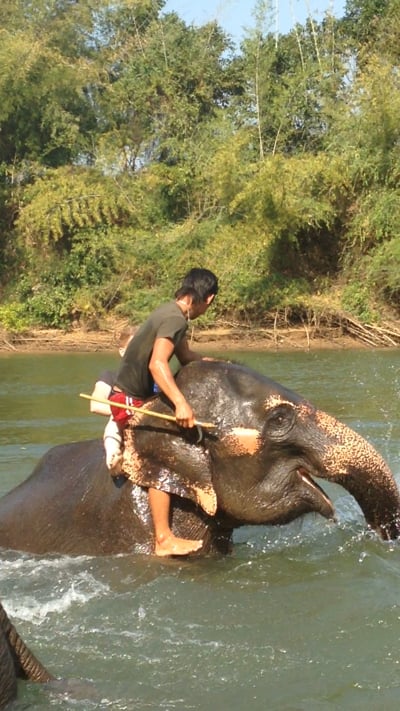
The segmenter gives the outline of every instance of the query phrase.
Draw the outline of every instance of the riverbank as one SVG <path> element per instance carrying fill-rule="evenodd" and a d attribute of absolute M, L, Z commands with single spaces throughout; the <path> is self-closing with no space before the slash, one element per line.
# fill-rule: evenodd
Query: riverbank
<path fill-rule="evenodd" d="M 203 351 L 250 350 L 289 350 L 308 351 L 322 349 L 333 349 L 340 350 L 352 348 L 400 347 L 400 332 L 394 331 L 380 342 L 368 336 L 353 335 L 344 331 L 341 327 L 330 327 L 314 329 L 287 326 L 287 328 L 269 328 L 221 327 L 210 329 L 201 329 L 193 326 L 189 333 L 189 338 L 193 348 Z M 92 352 L 115 351 L 119 332 L 124 325 L 115 324 L 102 330 L 87 330 L 79 328 L 67 332 L 55 329 L 47 329 L 33 330 L 28 333 L 12 335 L 0 332 L 0 353 L 73 352 Z"/>

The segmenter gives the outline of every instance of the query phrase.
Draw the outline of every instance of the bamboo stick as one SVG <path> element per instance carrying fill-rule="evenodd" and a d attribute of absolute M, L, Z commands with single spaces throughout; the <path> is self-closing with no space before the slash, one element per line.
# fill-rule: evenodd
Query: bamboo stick
<path fill-rule="evenodd" d="M 176 422 L 176 417 L 174 416 L 156 412 L 146 409 L 142 407 L 137 407 L 132 405 L 128 405 L 121 403 L 114 402 L 107 399 L 97 398 L 91 396 L 86 394 L 80 393 L 80 397 L 97 402 L 104 404 L 108 404 L 111 406 L 140 413 L 145 414 L 169 421 Z M 206 428 L 214 428 L 218 426 L 213 423 L 207 422 L 203 422 L 196 420 L 194 425 Z"/>

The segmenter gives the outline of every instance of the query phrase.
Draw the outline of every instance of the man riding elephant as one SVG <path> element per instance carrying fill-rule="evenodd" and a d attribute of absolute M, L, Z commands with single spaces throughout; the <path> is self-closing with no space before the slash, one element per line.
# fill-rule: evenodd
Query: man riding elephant
<path fill-rule="evenodd" d="M 162 420 L 142 410 L 133 427 L 128 429 L 126 460 L 132 443 L 139 486 L 126 479 L 120 489 L 114 485 L 105 464 L 104 450 L 100 439 L 56 446 L 44 456 L 28 479 L 0 499 L 0 546 L 40 554 L 56 552 L 73 555 L 105 555 L 137 552 L 154 554 L 154 532 L 147 488 L 159 487 L 171 497 L 170 526 L 176 537 L 203 541 L 198 553 L 229 552 L 233 530 L 242 525 L 282 525 L 312 511 L 330 519 L 335 517 L 333 505 L 314 478 L 325 479 L 341 485 L 356 499 L 369 525 L 385 540 L 399 537 L 400 498 L 396 483 L 385 461 L 364 438 L 299 395 L 247 367 L 222 361 L 201 361 L 183 366 L 177 376 L 177 386 L 196 413 L 196 417 L 214 424 L 214 428 L 204 429 L 200 440 L 197 430 L 180 426 L 176 421 Z M 154 399 L 151 409 L 160 414 L 174 415 L 170 400 L 161 395 Z"/>
<path fill-rule="evenodd" d="M 153 396 L 155 384 L 174 406 L 176 422 L 182 427 L 192 428 L 196 422 L 192 407 L 179 388 L 169 365 L 171 359 L 174 354 L 182 365 L 204 359 L 200 354 L 190 349 L 186 335 L 189 322 L 205 313 L 213 301 L 218 291 L 218 279 L 212 272 L 206 269 L 194 268 L 184 278 L 181 286 L 175 294 L 175 300 L 162 305 L 152 312 L 130 341 L 123 356 L 122 363 L 117 374 L 110 397 L 111 402 L 141 407 Z M 170 501 L 168 493 L 155 485 L 149 487 L 148 493 L 155 534 L 155 552 L 157 556 L 182 555 L 198 550 L 202 546 L 202 541 L 177 537 L 171 530 L 169 521 Z M 106 435 L 105 444 L 107 451 L 107 464 L 112 474 L 119 476 L 122 465 L 122 456 L 119 450 L 119 441 Z M 132 412 L 111 405 L 111 410 L 114 421 L 119 425 L 121 443 L 128 421 L 131 428 L 135 423 L 135 416 Z M 136 482 L 135 467 L 130 467 L 130 478 Z"/>

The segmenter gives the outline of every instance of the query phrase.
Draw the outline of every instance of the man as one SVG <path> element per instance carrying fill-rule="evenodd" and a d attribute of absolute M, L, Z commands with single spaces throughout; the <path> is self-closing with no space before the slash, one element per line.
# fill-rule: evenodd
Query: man
<path fill-rule="evenodd" d="M 170 364 L 173 354 L 177 357 L 181 365 L 204 358 L 190 349 L 186 335 L 189 322 L 204 314 L 212 303 L 218 291 L 218 279 L 209 269 L 193 268 L 185 277 L 181 286 L 175 294 L 175 300 L 164 304 L 154 310 L 129 343 L 118 372 L 110 399 L 115 402 L 141 407 L 147 398 L 153 396 L 155 384 L 174 405 L 177 423 L 183 427 L 194 427 L 195 416 L 191 406 L 177 386 Z M 190 540 L 179 538 L 174 535 L 169 524 L 170 494 L 157 489 L 149 488 L 149 500 L 155 532 L 155 554 L 161 556 L 182 555 L 199 550 L 203 541 Z M 122 432 L 128 422 L 127 411 L 111 406 L 112 413 Z M 119 474 L 121 454 L 108 466 L 115 474 Z"/>

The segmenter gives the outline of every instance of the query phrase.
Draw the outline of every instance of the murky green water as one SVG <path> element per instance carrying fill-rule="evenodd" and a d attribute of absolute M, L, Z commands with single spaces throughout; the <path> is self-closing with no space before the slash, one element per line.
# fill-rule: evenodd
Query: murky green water
<path fill-rule="evenodd" d="M 324 482 L 323 486 L 335 503 L 339 520 L 337 526 L 313 515 L 282 528 L 243 528 L 235 534 L 235 549 L 232 557 L 192 561 L 164 561 L 130 556 L 103 558 L 36 557 L 3 551 L 0 555 L 0 598 L 28 644 L 55 675 L 78 680 L 63 694 L 36 685 L 20 683 L 18 709 L 116 709 L 256 711 L 311 711 L 348 709 L 397 711 L 400 705 L 400 544 L 385 544 L 367 531 L 358 505 L 344 490 Z M 29 355 L 0 356 L 0 495 L 27 477 L 40 456 L 54 444 L 101 435 L 104 419 L 88 414 L 88 403 L 77 396 L 81 392 L 90 392 L 95 376 L 105 367 L 113 367 L 113 357 L 108 354 Z M 361 433 L 380 451 L 400 481 L 400 350 L 371 352 L 357 351 L 302 353 L 230 353 L 225 356 L 245 362 L 299 392 Z"/>

